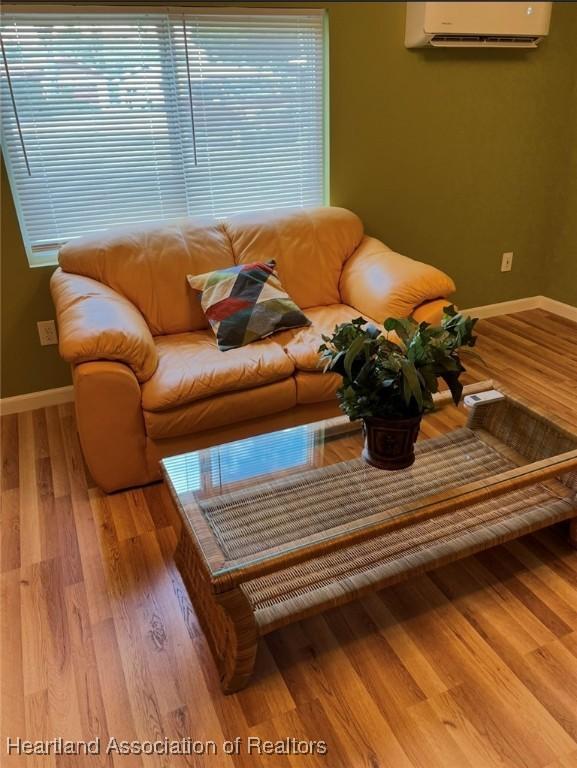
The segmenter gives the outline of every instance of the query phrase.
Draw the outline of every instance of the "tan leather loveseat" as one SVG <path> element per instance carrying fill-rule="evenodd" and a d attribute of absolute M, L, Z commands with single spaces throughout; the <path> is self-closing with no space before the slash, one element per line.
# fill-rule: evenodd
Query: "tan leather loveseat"
<path fill-rule="evenodd" d="M 57 313 L 61 356 L 72 364 L 78 428 L 85 459 L 95 481 L 106 492 L 143 484 L 159 479 L 159 457 L 337 414 L 335 376 L 321 373 L 317 351 L 323 333 L 359 315 L 380 323 L 388 315 L 414 315 L 418 320 L 439 321 L 445 297 L 455 289 L 451 279 L 437 269 L 393 252 L 379 241 L 364 235 L 362 221 L 353 213 L 338 207 L 237 215 L 225 221 L 192 219 L 112 230 L 69 242 L 61 250 L 51 286 Z M 311 327 L 284 332 L 236 350 L 219 352 L 197 299 L 188 286 L 186 277 L 241 262 L 264 261 L 275 258 L 283 287 L 312 321 Z"/>

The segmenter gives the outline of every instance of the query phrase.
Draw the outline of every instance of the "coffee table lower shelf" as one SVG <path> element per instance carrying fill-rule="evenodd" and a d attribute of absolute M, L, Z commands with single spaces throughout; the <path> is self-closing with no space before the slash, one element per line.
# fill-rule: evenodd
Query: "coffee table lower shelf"
<path fill-rule="evenodd" d="M 196 545 L 183 529 L 176 554 L 176 561 L 219 669 L 223 691 L 229 693 L 239 690 L 246 684 L 253 670 L 259 636 L 324 610 L 349 602 L 369 593 L 561 521 L 570 520 L 570 542 L 577 547 L 577 504 L 576 499 L 558 496 L 546 485 L 537 484 L 476 505 L 397 529 L 381 536 L 244 583 L 226 592 L 214 592 L 199 561 Z"/>

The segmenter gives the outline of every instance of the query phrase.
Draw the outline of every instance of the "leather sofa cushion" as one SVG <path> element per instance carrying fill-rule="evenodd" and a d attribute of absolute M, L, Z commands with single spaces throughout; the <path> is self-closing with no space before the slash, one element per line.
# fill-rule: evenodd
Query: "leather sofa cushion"
<path fill-rule="evenodd" d="M 279 343 L 272 339 L 262 340 L 246 346 L 224 352 L 218 350 L 212 330 L 204 330 L 155 338 L 158 355 L 158 365 L 155 373 L 142 387 L 142 405 L 145 410 L 156 412 L 171 409 L 201 399 L 228 392 L 250 389 L 290 377 L 294 369 L 294 365 Z M 230 413 L 230 421 L 238 420 L 238 414 Z M 255 392 L 253 397 L 258 398 L 259 394 Z"/>
<path fill-rule="evenodd" d="M 225 393 L 193 402 L 165 411 L 158 412 L 144 411 L 144 421 L 148 436 L 154 440 L 170 438 L 222 427 L 232 424 L 281 412 L 292 408 L 296 403 L 296 389 L 293 376 L 255 389 Z"/>
<path fill-rule="evenodd" d="M 306 312 L 312 322 L 311 327 L 279 334 L 275 337 L 278 343 L 282 343 L 287 353 L 295 365 L 297 386 L 297 403 L 321 402 L 333 398 L 341 380 L 336 374 L 322 374 L 323 367 L 317 351 L 322 341 L 322 335 L 331 334 L 336 325 L 349 321 L 362 315 L 355 308 L 342 304 L 338 304 L 325 307 L 310 308 Z M 419 322 L 440 323 L 443 307 L 450 303 L 445 299 L 430 302 L 426 302 L 415 310 L 414 317 Z M 395 342 L 399 342 L 396 333 L 390 333 L 389 338 Z M 380 328 L 379 323 L 369 317 L 365 319 Z"/>
<path fill-rule="evenodd" d="M 236 263 L 275 260 L 282 286 L 301 309 L 340 302 L 339 280 L 343 264 L 353 253 L 363 237 L 363 226 L 361 221 L 353 212 L 337 207 L 324 207 L 305 209 L 289 209 L 278 211 L 241 214 L 232 217 L 223 224 L 230 238 Z"/>
<path fill-rule="evenodd" d="M 174 222 L 156 222 L 135 226 L 114 228 L 70 241 L 60 249 L 59 262 L 63 270 L 92 278 L 110 287 L 130 300 L 142 313 L 153 335 L 178 333 L 206 328 L 208 325 L 198 299 L 192 296 L 186 278 L 187 274 L 198 274 L 234 265 L 232 252 L 228 238 L 221 225 L 208 218 L 189 218 Z"/>
<path fill-rule="evenodd" d="M 336 325 L 347 322 L 362 315 L 357 310 L 345 304 L 331 304 L 333 305 L 309 308 L 306 313 L 312 323 L 310 327 L 278 334 L 275 338 L 284 348 L 297 370 L 310 371 L 322 371 L 324 365 L 320 359 L 318 349 L 322 343 L 322 334 L 327 335 L 332 333 Z"/>
<path fill-rule="evenodd" d="M 333 373 L 329 373 L 306 371 L 297 371 L 294 376 L 296 384 L 297 402 L 298 405 L 318 403 L 335 400 L 337 389 L 342 385 L 342 379 L 340 375 Z"/>

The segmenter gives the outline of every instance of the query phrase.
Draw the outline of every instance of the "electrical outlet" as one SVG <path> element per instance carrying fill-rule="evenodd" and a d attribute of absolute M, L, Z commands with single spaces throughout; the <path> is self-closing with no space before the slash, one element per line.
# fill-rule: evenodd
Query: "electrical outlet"
<path fill-rule="evenodd" d="M 58 342 L 58 338 L 54 319 L 45 321 L 38 321 L 37 323 L 39 339 L 42 346 L 51 345 L 56 345 Z"/>
<path fill-rule="evenodd" d="M 502 254 L 501 268 L 501 272 L 508 272 L 512 270 L 513 252 L 506 252 Z"/>

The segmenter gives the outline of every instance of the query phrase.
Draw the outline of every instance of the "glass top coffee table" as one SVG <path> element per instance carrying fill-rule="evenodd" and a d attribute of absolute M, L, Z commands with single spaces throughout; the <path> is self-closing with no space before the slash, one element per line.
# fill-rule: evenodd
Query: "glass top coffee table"
<path fill-rule="evenodd" d="M 175 558 L 219 668 L 224 692 L 241 689 L 252 672 L 259 635 L 398 581 L 562 520 L 571 519 L 571 535 L 577 539 L 577 433 L 527 403 L 506 392 L 503 400 L 476 404 L 467 414 L 438 398 L 440 410 L 425 419 L 413 467 L 390 472 L 369 466 L 360 457 L 363 441 L 361 425 L 341 418 L 295 427 L 162 460 L 163 471 L 182 524 Z M 469 392 L 492 388 L 491 381 L 468 387 Z"/>

